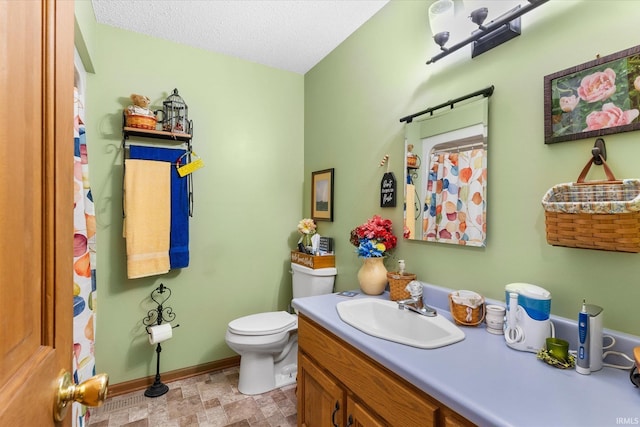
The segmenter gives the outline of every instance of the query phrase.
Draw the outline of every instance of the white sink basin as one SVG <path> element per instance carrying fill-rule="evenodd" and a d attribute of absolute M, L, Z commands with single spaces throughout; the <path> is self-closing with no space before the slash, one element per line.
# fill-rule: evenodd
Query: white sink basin
<path fill-rule="evenodd" d="M 393 301 L 370 298 L 366 298 L 340 302 L 336 306 L 340 318 L 348 324 L 370 335 L 387 340 L 415 347 L 429 349 L 438 348 L 458 342 L 465 338 L 464 332 L 454 324 L 443 316 L 427 317 L 408 310 L 399 309 L 397 303 Z"/>

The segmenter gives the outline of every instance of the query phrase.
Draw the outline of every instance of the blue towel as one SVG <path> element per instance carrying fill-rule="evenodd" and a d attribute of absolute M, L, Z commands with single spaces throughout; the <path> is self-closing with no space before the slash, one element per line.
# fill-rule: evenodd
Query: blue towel
<path fill-rule="evenodd" d="M 188 182 L 187 176 L 180 177 L 175 167 L 171 166 L 171 217 L 170 248 L 169 253 L 171 269 L 188 267 L 189 262 L 189 205 Z M 164 161 L 171 162 L 173 165 L 187 150 L 161 148 L 131 145 L 129 157 L 133 159 Z"/>

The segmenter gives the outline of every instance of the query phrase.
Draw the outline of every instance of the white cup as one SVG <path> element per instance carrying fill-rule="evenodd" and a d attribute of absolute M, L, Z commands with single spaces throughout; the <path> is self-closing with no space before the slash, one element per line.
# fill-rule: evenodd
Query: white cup
<path fill-rule="evenodd" d="M 485 320 L 487 327 L 487 332 L 495 334 L 503 334 L 505 318 L 506 309 L 504 307 L 497 305 L 486 305 L 486 311 Z"/>

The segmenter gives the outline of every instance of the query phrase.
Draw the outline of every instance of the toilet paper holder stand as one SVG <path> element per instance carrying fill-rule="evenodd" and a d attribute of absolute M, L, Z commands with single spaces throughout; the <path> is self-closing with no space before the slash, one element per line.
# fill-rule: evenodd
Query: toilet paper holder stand
<path fill-rule="evenodd" d="M 156 308 L 149 310 L 148 314 L 142 321 L 148 334 L 152 335 L 148 327 L 160 325 L 164 322 L 171 322 L 175 319 L 176 315 L 171 307 L 164 305 L 171 296 L 171 289 L 165 286 L 161 283 L 158 287 L 151 292 L 150 296 L 152 301 L 156 302 Z M 159 341 L 156 345 L 156 352 L 157 356 L 156 373 L 154 383 L 145 391 L 144 395 L 148 397 L 158 397 L 163 395 L 168 392 L 169 388 L 167 385 L 162 383 L 160 373 L 160 354 L 162 350 L 161 344 Z M 179 327 L 179 324 L 175 324 L 171 329 Z"/>

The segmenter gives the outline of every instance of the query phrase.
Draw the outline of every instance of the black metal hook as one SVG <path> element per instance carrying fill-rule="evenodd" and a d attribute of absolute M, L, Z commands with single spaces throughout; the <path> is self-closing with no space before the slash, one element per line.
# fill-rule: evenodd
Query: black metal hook
<path fill-rule="evenodd" d="M 594 146 L 591 151 L 594 159 L 594 163 L 597 165 L 602 165 L 603 161 L 607 159 L 605 140 L 601 138 L 597 138 L 595 142 Z"/>

